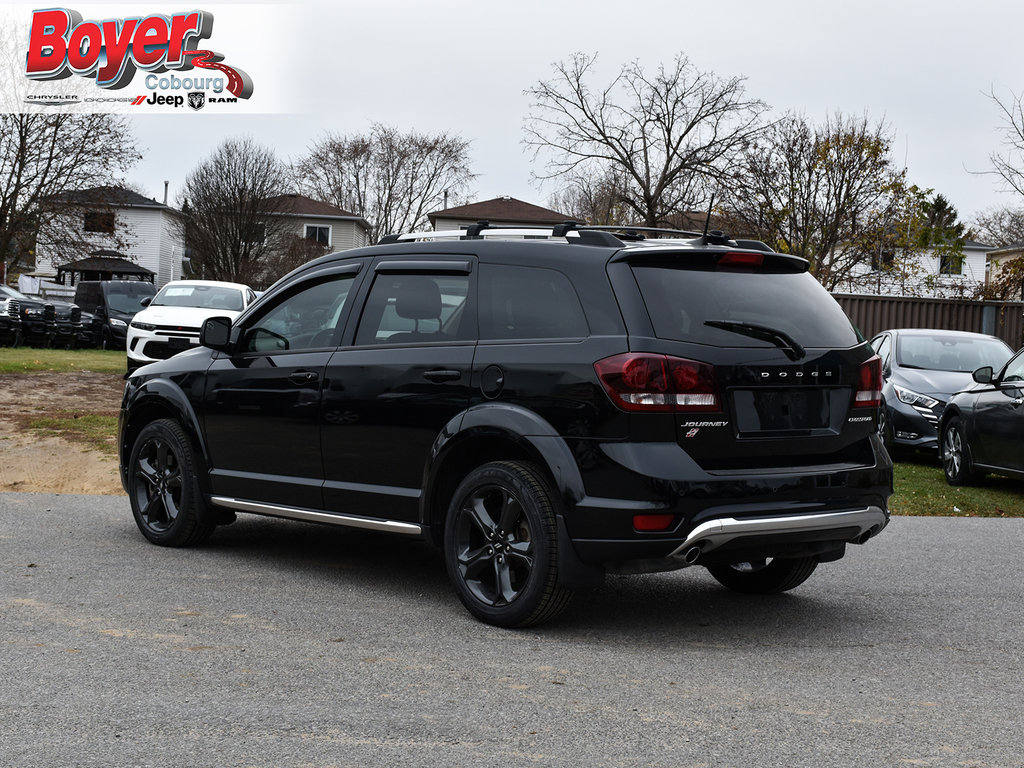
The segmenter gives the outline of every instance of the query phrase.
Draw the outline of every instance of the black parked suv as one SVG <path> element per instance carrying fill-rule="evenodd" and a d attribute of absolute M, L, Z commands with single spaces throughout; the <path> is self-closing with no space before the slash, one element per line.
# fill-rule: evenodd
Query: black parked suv
<path fill-rule="evenodd" d="M 234 322 L 214 317 L 202 326 L 202 347 L 139 369 L 128 377 L 119 427 L 121 474 L 138 527 L 152 543 L 171 546 L 195 545 L 239 511 L 426 537 L 440 546 L 453 584 L 464 605 L 481 621 L 522 627 L 554 617 L 577 587 L 599 583 L 604 574 L 647 572 L 702 565 L 726 587 L 749 593 L 777 593 L 801 584 L 820 563 L 840 559 L 849 543 L 864 543 L 888 523 L 893 467 L 875 429 L 881 384 L 880 361 L 801 259 L 715 233 L 667 238 L 576 227 L 569 222 L 545 233 L 485 229 L 390 236 L 380 245 L 320 257 L 283 278 Z"/>

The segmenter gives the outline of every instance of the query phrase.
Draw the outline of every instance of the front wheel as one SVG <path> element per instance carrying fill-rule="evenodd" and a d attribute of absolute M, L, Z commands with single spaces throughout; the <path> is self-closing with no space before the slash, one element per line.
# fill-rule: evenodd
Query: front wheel
<path fill-rule="evenodd" d="M 944 426 L 941 444 L 941 456 L 944 472 L 948 483 L 953 486 L 959 486 L 975 484 L 982 480 L 984 474 L 971 470 L 968 452 L 968 446 L 965 429 L 962 419 L 953 416 Z"/>
<path fill-rule="evenodd" d="M 542 475 L 533 465 L 517 462 L 493 462 L 482 466 L 470 473 L 456 489 L 446 519 L 444 538 L 444 556 L 449 576 L 461 601 L 474 616 L 487 623 L 505 627 L 524 627 L 552 619 L 564 609 L 573 593 L 558 583 L 558 568 L 556 508 L 557 498 Z"/>
<path fill-rule="evenodd" d="M 816 558 L 798 558 L 794 559 L 768 558 L 757 561 L 741 562 L 724 565 L 710 565 L 706 567 L 711 575 L 724 586 L 734 591 L 749 594 L 775 594 L 790 590 L 806 581 L 817 567 Z"/>
<path fill-rule="evenodd" d="M 194 454 L 188 436 L 177 422 L 170 420 L 157 420 L 144 427 L 136 439 L 130 457 L 128 480 L 128 491 L 134 518 L 142 534 L 154 544 L 177 547 L 199 544 L 209 536 L 215 526 L 199 487 Z"/>

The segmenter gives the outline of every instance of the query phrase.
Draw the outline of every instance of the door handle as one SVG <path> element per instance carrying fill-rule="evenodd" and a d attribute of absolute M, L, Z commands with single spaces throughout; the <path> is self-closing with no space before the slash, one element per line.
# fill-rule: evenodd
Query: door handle
<path fill-rule="evenodd" d="M 443 369 L 434 369 L 423 373 L 423 377 L 428 380 L 435 383 L 439 383 L 458 380 L 461 376 L 461 372 L 457 370 Z"/>
<path fill-rule="evenodd" d="M 318 380 L 318 374 L 311 371 L 296 371 L 288 376 L 288 380 L 292 383 L 299 386 L 313 383 Z"/>

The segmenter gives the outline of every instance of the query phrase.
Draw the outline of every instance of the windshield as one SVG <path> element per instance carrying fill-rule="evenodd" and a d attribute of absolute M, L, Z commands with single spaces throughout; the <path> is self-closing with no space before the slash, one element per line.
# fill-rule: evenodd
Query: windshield
<path fill-rule="evenodd" d="M 660 266 L 634 266 L 633 271 L 639 285 L 656 334 L 660 338 L 729 347 L 779 346 L 791 349 L 795 359 L 803 356 L 802 347 L 850 348 L 863 341 L 838 304 L 811 275 L 804 273 L 768 273 L 718 272 Z"/>
<path fill-rule="evenodd" d="M 154 289 L 151 283 L 138 282 L 125 285 L 113 286 L 108 286 L 106 292 L 107 304 L 110 310 L 128 314 L 133 314 L 141 310 L 141 299 L 147 296 L 153 296 Z"/>
<path fill-rule="evenodd" d="M 995 370 L 999 370 L 1013 353 L 1007 345 L 998 339 L 985 337 L 962 337 L 938 334 L 936 335 L 900 335 L 897 351 L 897 362 L 902 367 L 927 370 L 962 372 L 971 372 L 981 367 L 990 366 Z"/>
<path fill-rule="evenodd" d="M 219 309 L 234 311 L 241 311 L 244 307 L 243 296 L 241 290 L 226 286 L 194 285 L 175 285 L 169 284 L 162 289 L 151 302 L 150 306 L 171 306 Z"/>
<path fill-rule="evenodd" d="M 28 297 L 16 290 L 8 286 L 0 286 L 0 297 L 9 298 L 24 301 L 32 301 Z"/>

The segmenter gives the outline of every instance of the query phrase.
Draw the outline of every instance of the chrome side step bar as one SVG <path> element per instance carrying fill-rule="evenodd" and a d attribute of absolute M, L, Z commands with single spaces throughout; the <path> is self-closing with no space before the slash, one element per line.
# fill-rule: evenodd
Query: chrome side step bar
<path fill-rule="evenodd" d="M 226 497 L 215 496 L 209 500 L 217 506 L 239 511 L 283 518 L 324 523 L 334 525 L 410 535 L 418 535 L 422 533 L 422 527 L 418 524 L 374 518 L 357 517 L 299 508 L 255 502 Z"/>
<path fill-rule="evenodd" d="M 857 533 L 846 538 L 851 542 L 862 543 L 885 527 L 889 518 L 880 507 L 870 506 L 863 509 L 832 513 L 735 519 L 727 517 L 707 521 L 694 528 L 685 541 L 670 554 L 670 558 L 684 559 L 690 565 L 699 557 L 737 539 L 750 538 L 766 535 L 836 530 L 855 527 Z"/>

